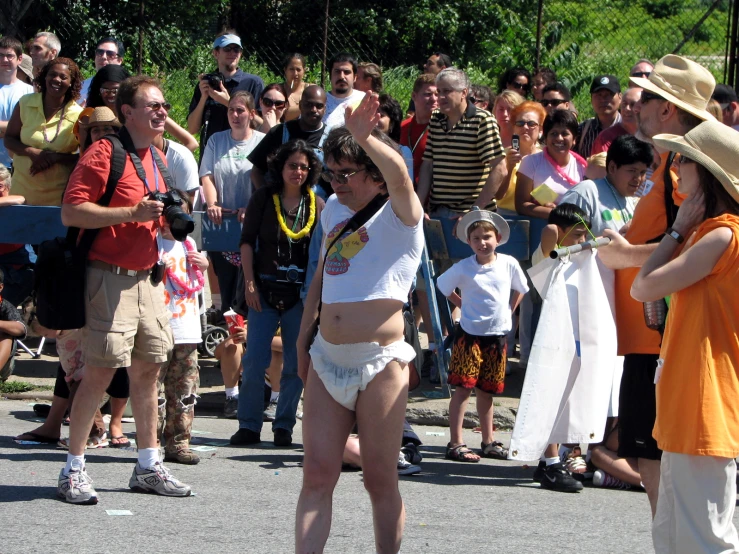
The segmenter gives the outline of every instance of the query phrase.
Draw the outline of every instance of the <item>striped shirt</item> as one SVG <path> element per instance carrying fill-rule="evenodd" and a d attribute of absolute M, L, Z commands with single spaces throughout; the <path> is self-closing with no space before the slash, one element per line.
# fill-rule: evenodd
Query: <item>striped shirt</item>
<path fill-rule="evenodd" d="M 505 155 L 496 118 L 488 112 L 478 108 L 469 102 L 462 117 L 452 129 L 447 130 L 447 117 L 438 110 L 434 111 L 431 118 L 424 159 L 433 162 L 433 183 L 431 188 L 430 205 L 432 210 L 436 207 L 445 206 L 455 211 L 462 212 L 468 211 L 476 201 L 489 175 L 492 161 Z"/>

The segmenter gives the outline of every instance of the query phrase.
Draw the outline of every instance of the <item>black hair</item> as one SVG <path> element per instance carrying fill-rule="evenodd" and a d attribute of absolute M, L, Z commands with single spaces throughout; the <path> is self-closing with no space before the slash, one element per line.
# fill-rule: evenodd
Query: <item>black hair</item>
<path fill-rule="evenodd" d="M 699 182 L 704 194 L 705 208 L 704 219 L 716 217 L 725 209 L 735 215 L 739 215 L 739 203 L 734 199 L 715 175 L 702 165 L 697 163 L 697 172 Z"/>
<path fill-rule="evenodd" d="M 267 159 L 268 168 L 267 181 L 274 188 L 277 193 L 281 193 L 284 187 L 282 172 L 287 161 L 293 154 L 298 153 L 303 154 L 307 157 L 310 168 L 306 179 L 304 183 L 301 187 L 301 193 L 305 194 L 318 180 L 323 167 L 311 146 L 309 146 L 305 140 L 296 139 L 285 143 Z"/>
<path fill-rule="evenodd" d="M 472 84 L 468 96 L 474 97 L 477 101 L 481 101 L 487 103 L 487 110 L 491 112 L 494 103 L 495 97 L 489 87 L 484 85 L 478 84 Z"/>
<path fill-rule="evenodd" d="M 520 67 L 513 67 L 515 68 L 510 68 L 504 72 L 499 81 L 499 93 L 506 89 L 508 84 L 515 82 L 516 77 L 523 76 L 527 78 L 527 85 L 521 90 L 525 93 L 521 96 L 525 96 L 530 90 L 532 80 L 530 72 L 524 68 Z"/>
<path fill-rule="evenodd" d="M 438 67 L 449 68 L 453 66 L 453 63 L 450 56 L 444 53 L 440 52 L 433 52 L 432 56 L 438 56 L 436 63 Z"/>
<path fill-rule="evenodd" d="M 58 65 L 67 65 L 70 75 L 70 86 L 65 95 L 64 100 L 65 104 L 71 101 L 79 99 L 83 80 L 79 69 L 77 65 L 72 59 L 64 57 L 57 57 L 47 62 L 42 68 L 38 76 L 34 79 L 34 83 L 42 94 L 43 97 L 47 91 L 46 84 L 46 80 L 48 73 L 53 66 Z"/>
<path fill-rule="evenodd" d="M 558 93 L 563 96 L 565 101 L 569 102 L 571 99 L 571 92 L 563 83 L 557 82 L 553 84 L 548 84 L 542 91 L 542 95 L 553 91 Z"/>
<path fill-rule="evenodd" d="M 547 86 L 552 85 L 557 83 L 557 79 L 556 72 L 552 69 L 547 67 L 543 67 L 534 73 L 534 77 L 539 76 L 543 79 Z"/>
<path fill-rule="evenodd" d="M 0 285 L 4 285 L 4 273 L 1 268 L 0 271 Z"/>
<path fill-rule="evenodd" d="M 120 40 L 113 37 L 108 36 L 103 38 L 98 41 L 96 45 L 96 49 L 100 47 L 101 44 L 108 43 L 112 43 L 116 45 L 117 52 L 120 57 L 123 58 L 126 50 L 124 44 Z"/>
<path fill-rule="evenodd" d="M 328 65 L 328 72 L 330 76 L 334 65 L 338 63 L 350 63 L 352 67 L 353 73 L 355 75 L 357 75 L 358 65 L 356 58 L 350 54 L 346 52 L 342 52 L 335 55 L 329 60 Z"/>
<path fill-rule="evenodd" d="M 95 107 L 107 106 L 102 97 L 100 89 L 105 82 L 113 82 L 120 83 L 131 76 L 128 70 L 121 65 L 109 64 L 102 68 L 94 75 L 90 84 L 88 99 L 87 98 L 86 107 L 96 108 Z"/>
<path fill-rule="evenodd" d="M 575 115 L 568 110 L 563 110 L 556 110 L 545 118 L 543 125 L 543 135 L 545 139 L 551 130 L 555 127 L 560 126 L 564 126 L 572 133 L 574 137 L 577 137 L 579 124 Z"/>
<path fill-rule="evenodd" d="M 299 60 L 305 70 L 307 66 L 305 56 L 300 53 L 294 52 L 296 53 L 291 53 L 286 56 L 283 61 L 283 70 L 286 70 L 292 60 L 295 59 Z"/>
<path fill-rule="evenodd" d="M 378 111 L 390 118 L 390 124 L 388 134 L 389 137 L 396 142 L 400 143 L 401 124 L 403 117 L 403 112 L 399 102 L 389 95 L 384 93 L 379 96 L 379 104 Z"/>
<path fill-rule="evenodd" d="M 576 205 L 571 203 L 561 203 L 550 212 L 548 218 L 548 223 L 556 226 L 564 230 L 576 225 L 584 223 L 589 229 L 591 226 L 591 222 L 586 212 Z"/>
<path fill-rule="evenodd" d="M 607 169 L 611 162 L 616 163 L 617 168 L 627 164 L 642 162 L 648 167 L 653 163 L 653 153 L 651 145 L 638 139 L 631 135 L 622 135 L 614 140 L 607 151 L 606 164 Z"/>
<path fill-rule="evenodd" d="M 371 159 L 361 146 L 357 142 L 346 127 L 342 126 L 331 130 L 323 146 L 324 152 L 324 160 L 332 160 L 338 164 L 344 161 L 364 167 L 369 175 L 377 182 L 384 182 L 385 180 L 376 164 Z M 392 148 L 397 152 L 399 149 L 398 145 L 383 132 L 376 128 L 372 130 L 371 135 Z"/>

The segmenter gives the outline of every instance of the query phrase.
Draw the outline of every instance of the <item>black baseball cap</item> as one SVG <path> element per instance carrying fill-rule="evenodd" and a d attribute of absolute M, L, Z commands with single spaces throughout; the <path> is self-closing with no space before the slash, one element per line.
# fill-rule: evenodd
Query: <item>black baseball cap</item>
<path fill-rule="evenodd" d="M 721 105 L 722 109 L 725 109 L 725 106 L 733 102 L 738 102 L 737 94 L 731 86 L 723 84 L 717 84 L 711 97 L 712 99 L 716 101 Z"/>
<path fill-rule="evenodd" d="M 621 92 L 621 87 L 618 78 L 613 75 L 599 75 L 594 78 L 590 88 L 590 93 L 592 94 L 600 90 L 606 89 L 615 94 Z"/>

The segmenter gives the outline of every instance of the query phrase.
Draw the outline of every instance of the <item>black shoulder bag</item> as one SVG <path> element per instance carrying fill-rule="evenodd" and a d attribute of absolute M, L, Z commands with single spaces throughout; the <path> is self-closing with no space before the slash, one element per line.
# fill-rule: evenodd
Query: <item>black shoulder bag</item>
<path fill-rule="evenodd" d="M 41 325 L 54 330 L 65 330 L 82 328 L 85 323 L 86 262 L 89 251 L 100 229 L 86 229 L 78 241 L 81 228 L 69 227 L 66 237 L 60 237 L 42 242 L 39 246 L 37 260 L 34 270 L 34 293 L 36 305 L 36 314 Z M 124 171 L 126 160 L 126 151 L 117 137 L 110 134 L 103 139 L 110 141 L 113 147 L 110 171 L 103 196 L 98 200 L 97 205 L 108 206 Z"/>

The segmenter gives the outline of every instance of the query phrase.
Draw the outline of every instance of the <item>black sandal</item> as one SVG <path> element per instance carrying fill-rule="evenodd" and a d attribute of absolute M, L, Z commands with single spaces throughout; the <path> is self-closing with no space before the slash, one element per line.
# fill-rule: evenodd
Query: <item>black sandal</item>
<path fill-rule="evenodd" d="M 480 459 L 478 455 L 468 448 L 465 443 L 454 446 L 449 443 L 446 449 L 446 453 L 445 457 L 450 460 L 467 463 L 479 463 Z M 470 458 L 475 455 L 476 459 Z"/>

